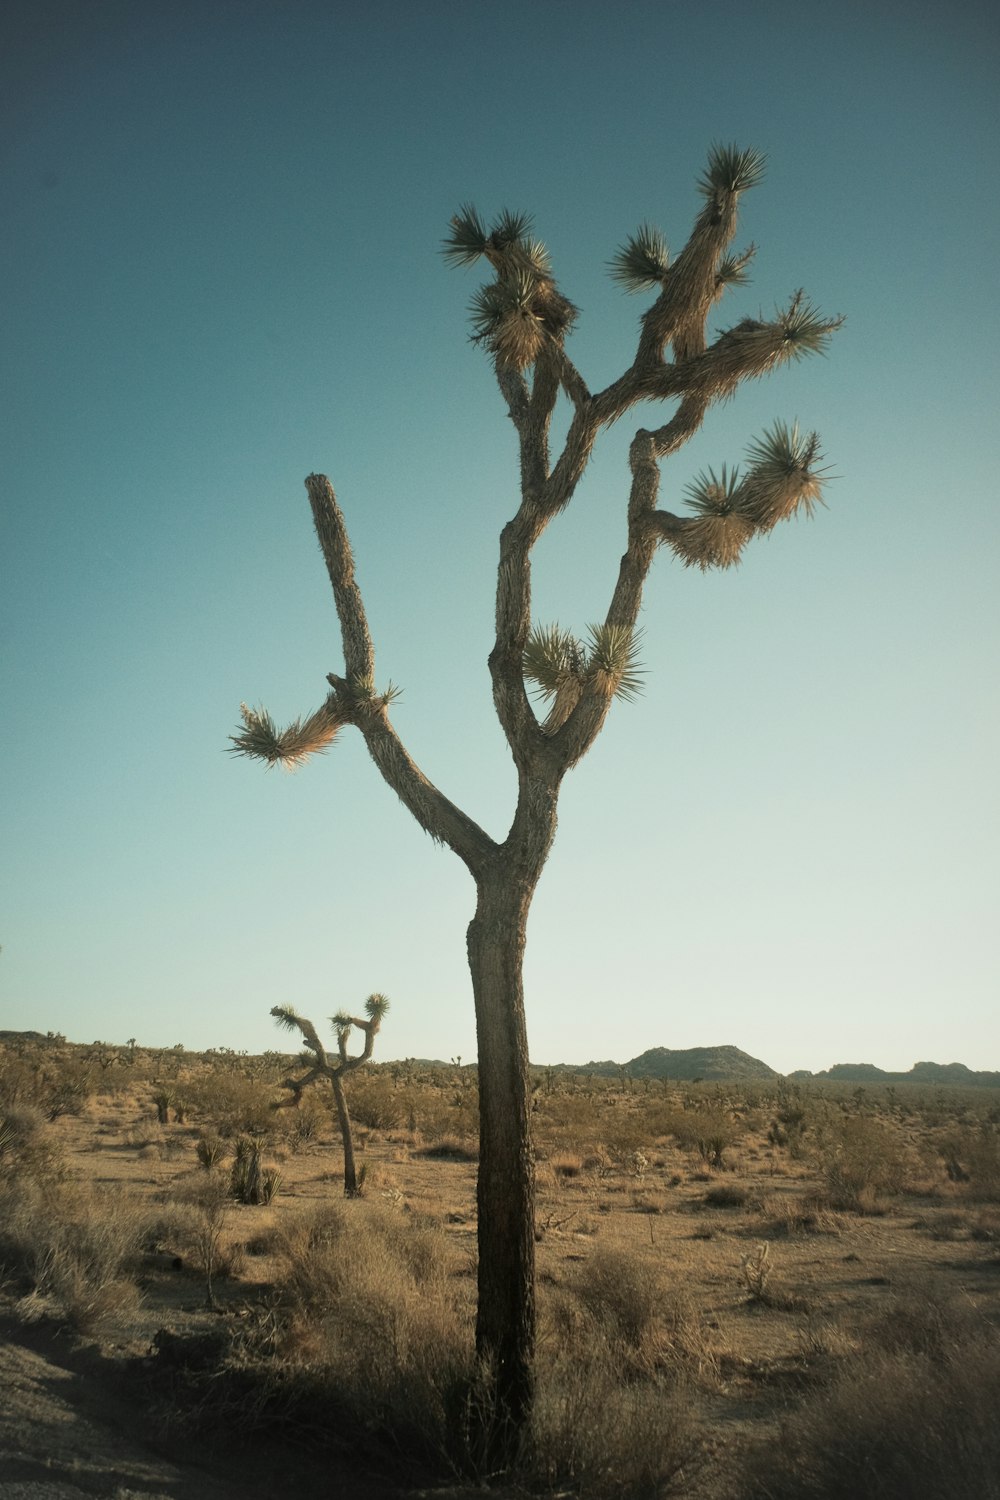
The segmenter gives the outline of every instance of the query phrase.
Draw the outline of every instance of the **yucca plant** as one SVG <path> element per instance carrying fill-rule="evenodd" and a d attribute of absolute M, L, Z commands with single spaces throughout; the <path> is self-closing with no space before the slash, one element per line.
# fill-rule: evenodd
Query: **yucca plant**
<path fill-rule="evenodd" d="M 260 1139 L 247 1135 L 238 1138 L 235 1144 L 233 1161 L 230 1176 L 231 1195 L 239 1202 L 248 1205 L 260 1205 L 269 1203 L 277 1190 L 280 1179 L 280 1171 L 275 1167 L 264 1167 L 262 1160 L 262 1145 Z"/>
<path fill-rule="evenodd" d="M 305 483 L 341 626 L 344 672 L 327 674 L 325 702 L 313 714 L 280 731 L 264 709 L 242 709 L 243 727 L 232 739 L 234 751 L 273 764 L 297 765 L 348 726 L 359 730 L 381 775 L 425 831 L 458 854 L 473 878 L 478 898 L 466 941 L 477 1020 L 480 1112 L 477 1353 L 490 1390 L 476 1404 L 483 1428 L 480 1445 L 492 1472 L 504 1471 L 519 1449 L 532 1409 L 535 1334 L 533 1176 L 522 969 L 529 909 L 555 834 L 558 798 L 564 776 L 594 744 L 614 701 L 636 696 L 643 676 L 637 661 L 638 621 L 648 574 L 660 546 L 699 569 L 730 568 L 753 541 L 796 512 L 812 513 L 826 481 L 816 436 L 779 422 L 750 446 L 742 472 L 723 466 L 705 471 L 687 487 L 685 513 L 660 505 L 661 468 L 699 429 L 712 406 L 731 397 L 744 382 L 826 349 L 841 320 L 823 315 L 798 291 L 772 317 L 744 315 L 720 333 L 708 333 L 707 318 L 720 299 L 745 283 L 755 247 L 734 248 L 742 196 L 762 182 L 765 162 L 760 152 L 721 143 L 713 146 L 698 185 L 703 202 L 687 241 L 673 258 L 660 231 L 646 222 L 624 239 L 610 262 L 611 277 L 622 289 L 649 296 L 631 362 L 608 386 L 592 392 L 566 349 L 578 310 L 563 292 L 528 216 L 505 208 L 491 220 L 466 203 L 451 220 L 442 251 L 450 266 L 488 268 L 470 306 L 472 337 L 488 357 L 519 442 L 520 501 L 500 537 L 495 608 L 496 637 L 488 660 L 495 708 L 517 770 L 517 801 L 507 833 L 495 839 L 436 787 L 411 759 L 390 720 L 390 694 L 375 693 L 375 655 L 343 514 L 327 476 L 313 473 Z M 604 616 L 581 638 L 557 625 L 532 627 L 532 555 L 545 529 L 572 502 L 599 435 L 642 404 L 648 405 L 630 445 L 624 512 L 625 548 Z M 310 1070 L 290 1088 L 331 1073 L 314 1027 L 285 1007 L 276 1018 L 303 1033 Z M 552 418 L 561 397 L 572 411 L 560 452 L 551 447 Z M 341 1059 L 346 1056 L 346 1025 L 366 1025 L 344 1016 L 336 1021 Z M 669 416 L 649 416 L 648 403 L 671 402 Z"/>

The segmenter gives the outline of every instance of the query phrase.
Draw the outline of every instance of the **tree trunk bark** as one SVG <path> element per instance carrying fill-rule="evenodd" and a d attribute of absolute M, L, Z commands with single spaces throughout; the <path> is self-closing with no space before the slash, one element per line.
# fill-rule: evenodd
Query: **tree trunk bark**
<path fill-rule="evenodd" d="M 344 1191 L 346 1197 L 357 1197 L 356 1171 L 353 1144 L 352 1127 L 345 1093 L 340 1078 L 334 1071 L 330 1076 L 335 1099 L 340 1130 L 342 1137 L 344 1157 Z"/>
<path fill-rule="evenodd" d="M 478 1178 L 478 1303 L 476 1347 L 486 1383 L 475 1436 L 480 1457 L 491 1473 L 503 1472 L 512 1463 L 531 1412 L 534 1389 L 533 1365 L 536 1330 L 534 1208 L 534 1161 L 529 1124 L 530 1093 L 522 973 L 528 910 L 540 870 L 525 870 L 509 850 L 502 850 L 495 866 L 480 883 L 477 910 L 468 930 L 468 950 L 477 1019 L 480 1111 L 480 1156 Z"/>

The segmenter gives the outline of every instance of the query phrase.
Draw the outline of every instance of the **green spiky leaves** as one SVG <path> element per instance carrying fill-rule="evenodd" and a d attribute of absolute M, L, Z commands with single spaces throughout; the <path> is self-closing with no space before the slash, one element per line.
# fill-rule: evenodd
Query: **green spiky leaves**
<path fill-rule="evenodd" d="M 483 256 L 497 273 L 495 281 L 479 289 L 470 306 L 474 340 L 485 344 L 500 364 L 520 371 L 534 364 L 548 343 L 560 344 L 575 320 L 577 310 L 555 287 L 545 246 L 529 237 L 530 216 L 504 209 L 489 228 L 472 205 L 464 205 L 451 221 L 451 230 L 443 245 L 443 255 L 453 265 L 470 265 Z"/>
<path fill-rule="evenodd" d="M 629 293 L 639 292 L 663 285 L 669 269 L 669 253 L 666 241 L 659 229 L 644 223 L 616 252 L 609 263 L 611 277 Z"/>
<path fill-rule="evenodd" d="M 463 204 L 451 220 L 450 231 L 443 243 L 442 254 L 449 263 L 456 266 L 465 266 L 473 264 L 486 253 L 490 233 L 475 207 L 470 204 Z"/>
<path fill-rule="evenodd" d="M 782 334 L 781 362 L 800 358 L 807 354 L 825 354 L 829 343 L 831 334 L 843 325 L 843 316 L 827 320 L 805 296 L 803 291 L 799 289 L 793 296 L 787 309 L 777 314 L 777 324 Z"/>
<path fill-rule="evenodd" d="M 797 422 L 790 426 L 778 420 L 769 431 L 751 444 L 747 451 L 748 470 L 744 483 L 743 508 L 760 530 L 769 531 L 782 520 L 789 519 L 800 510 L 811 516 L 815 505 L 823 503 L 822 490 L 829 471 L 819 466 L 822 459 L 817 433 L 800 433 Z"/>
<path fill-rule="evenodd" d="M 641 641 L 641 632 L 626 629 L 620 626 L 604 624 L 588 626 L 589 666 L 588 675 L 602 694 L 631 702 L 643 691 L 643 670 L 639 665 L 638 649 Z"/>
<path fill-rule="evenodd" d="M 720 260 L 715 273 L 716 286 L 720 294 L 728 287 L 748 284 L 750 279 L 747 269 L 756 252 L 756 246 L 751 244 L 747 249 L 739 254 L 726 255 Z"/>
<path fill-rule="evenodd" d="M 670 540 L 670 545 L 687 566 L 697 565 L 704 571 L 711 567 L 725 568 L 738 564 L 743 548 L 755 530 L 752 520 L 742 512 L 743 488 L 736 468 L 730 474 L 724 464 L 719 475 L 709 469 L 698 475 L 685 491 L 685 497 L 695 517 L 684 521 L 678 535 Z"/>
<path fill-rule="evenodd" d="M 262 707 L 250 708 L 245 702 L 239 706 L 244 726 L 237 734 L 230 736 L 230 752 L 263 761 L 269 769 L 278 764 L 287 770 L 296 770 L 312 755 L 327 750 L 344 724 L 358 711 L 370 706 L 378 711 L 386 707 L 399 695 L 400 690 L 391 683 L 385 691 L 377 692 L 371 678 L 355 677 L 345 681 L 337 679 L 337 691 L 330 694 L 320 708 L 304 719 L 296 719 L 284 729 L 279 729 L 269 712 Z"/>
<path fill-rule="evenodd" d="M 482 256 L 494 263 L 505 258 L 522 263 L 543 274 L 549 268 L 544 246 L 528 238 L 532 222 L 530 215 L 503 209 L 489 229 L 473 205 L 465 203 L 451 221 L 450 230 L 443 243 L 442 254 L 451 265 L 462 266 L 473 264 Z"/>
<path fill-rule="evenodd" d="M 523 672 L 526 680 L 534 684 L 539 696 L 547 700 L 552 698 L 571 681 L 582 682 L 586 674 L 586 655 L 583 645 L 568 631 L 564 631 L 557 625 L 535 627 L 525 647 L 523 658 Z"/>
<path fill-rule="evenodd" d="M 372 1021 L 376 1021 L 380 1023 L 390 1008 L 390 1002 L 386 995 L 379 993 L 373 993 L 366 999 L 364 1007 L 366 1013 Z"/>
<path fill-rule="evenodd" d="M 586 688 L 591 687 L 603 696 L 632 701 L 642 690 L 642 670 L 638 663 L 639 633 L 619 626 L 604 624 L 587 626 L 587 641 L 583 642 L 557 625 L 536 627 L 529 638 L 523 656 L 523 675 L 542 699 L 553 703 L 546 727 L 552 732 L 565 720 Z"/>
<path fill-rule="evenodd" d="M 344 722 L 343 713 L 334 695 L 330 695 L 320 708 L 304 719 L 296 719 L 285 729 L 279 730 L 270 714 L 263 707 L 251 708 L 244 703 L 239 706 L 244 725 L 237 735 L 230 736 L 232 753 L 264 761 L 269 769 L 278 763 L 288 770 L 294 770 L 313 754 L 324 752 L 332 743 Z"/>
<path fill-rule="evenodd" d="M 752 149 L 740 150 L 735 144 L 725 145 L 716 142 L 710 149 L 707 166 L 698 184 L 699 191 L 709 200 L 719 194 L 737 194 L 757 186 L 764 177 L 766 166 L 766 155 Z"/>
<path fill-rule="evenodd" d="M 701 473 L 688 487 L 684 495 L 694 516 L 677 520 L 664 532 L 664 540 L 686 565 L 703 569 L 731 567 L 739 562 L 744 547 L 755 533 L 766 533 L 801 510 L 810 516 L 816 503 L 821 503 L 827 472 L 819 466 L 822 457 L 817 433 L 801 434 L 797 426 L 778 422 L 747 447 L 745 474 L 723 468 L 718 476 L 711 468 Z"/>

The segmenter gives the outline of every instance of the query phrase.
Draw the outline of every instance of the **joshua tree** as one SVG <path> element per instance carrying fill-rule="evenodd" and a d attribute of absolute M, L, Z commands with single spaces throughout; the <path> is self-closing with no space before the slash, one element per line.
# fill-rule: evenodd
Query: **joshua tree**
<path fill-rule="evenodd" d="M 298 1015 L 291 1006 L 272 1007 L 271 1014 L 283 1028 L 300 1031 L 306 1048 L 302 1059 L 309 1069 L 301 1078 L 284 1080 L 283 1086 L 292 1091 L 292 1102 L 297 1105 L 305 1088 L 321 1076 L 329 1079 L 334 1095 L 344 1151 L 344 1196 L 357 1197 L 358 1189 L 351 1121 L 342 1079 L 344 1075 L 361 1067 L 370 1060 L 382 1019 L 389 1009 L 387 996 L 373 992 L 365 1002 L 366 1020 L 354 1017 L 343 1011 L 330 1018 L 337 1038 L 338 1056 L 336 1062 L 331 1062 L 311 1021 Z M 347 1044 L 352 1026 L 363 1031 L 365 1040 L 362 1052 L 354 1057 L 348 1057 Z"/>
<path fill-rule="evenodd" d="M 495 709 L 518 773 L 518 796 L 506 836 L 494 839 L 435 787 L 410 758 L 389 718 L 395 688 L 376 688 L 375 657 L 345 524 L 329 479 L 313 474 L 305 482 L 340 621 L 345 668 L 328 674 L 326 700 L 309 716 L 280 731 L 265 709 L 244 707 L 235 752 L 292 767 L 327 747 L 345 725 L 359 730 L 380 773 L 427 833 L 453 850 L 472 873 L 478 897 L 467 940 L 477 1025 L 481 1117 L 477 1350 L 490 1374 L 488 1457 L 501 1467 L 510 1459 L 532 1405 L 535 1326 L 532 1156 L 522 969 L 528 909 L 555 835 L 557 799 L 564 775 L 590 750 L 615 697 L 629 698 L 640 688 L 636 624 L 647 574 L 659 546 L 702 570 L 735 565 L 748 541 L 820 499 L 823 480 L 818 436 L 778 422 L 747 449 L 744 469 L 705 470 L 687 489 L 687 515 L 657 507 L 661 464 L 698 430 L 710 406 L 732 396 L 741 383 L 809 353 L 822 352 L 841 320 L 823 317 L 799 291 L 770 318 L 745 318 L 707 341 L 706 318 L 729 287 L 744 283 L 754 247 L 732 254 L 740 195 L 763 177 L 764 158 L 752 151 L 716 145 L 699 184 L 705 203 L 683 250 L 672 263 L 660 231 L 644 224 L 613 256 L 610 275 L 627 291 L 652 293 L 630 366 L 603 390 L 592 392 L 564 348 L 578 311 L 557 287 L 544 246 L 531 237 L 529 217 L 504 210 L 490 225 L 469 205 L 452 219 L 443 254 L 456 267 L 486 260 L 492 276 L 471 302 L 473 336 L 490 360 L 519 444 L 521 500 L 500 534 L 495 643 L 489 657 Z M 571 502 L 599 434 L 641 402 L 673 404 L 665 423 L 637 429 L 629 453 L 630 481 L 623 510 L 624 553 L 606 614 L 581 638 L 555 625 L 531 626 L 531 550 L 548 525 Z M 561 453 L 551 454 L 548 428 L 561 391 L 574 412 Z M 537 715 L 529 698 L 533 692 L 549 707 Z"/>

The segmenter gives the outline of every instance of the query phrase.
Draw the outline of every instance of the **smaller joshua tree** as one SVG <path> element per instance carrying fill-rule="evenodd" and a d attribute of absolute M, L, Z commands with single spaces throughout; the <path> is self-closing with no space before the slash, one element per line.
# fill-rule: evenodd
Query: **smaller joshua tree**
<path fill-rule="evenodd" d="M 343 1082 L 344 1075 L 363 1066 L 371 1059 L 375 1039 L 390 1002 L 384 994 L 372 993 L 365 1002 L 366 1021 L 342 1011 L 330 1018 L 336 1034 L 338 1057 L 332 1062 L 312 1022 L 298 1015 L 291 1006 L 275 1006 L 270 1013 L 283 1028 L 300 1031 L 305 1045 L 302 1060 L 309 1070 L 300 1078 L 285 1079 L 283 1086 L 292 1091 L 291 1105 L 297 1107 L 305 1088 L 320 1077 L 328 1078 L 332 1086 L 344 1149 L 344 1190 L 347 1197 L 358 1196 L 358 1188 L 351 1123 Z M 362 1053 L 350 1058 L 347 1049 L 349 1033 L 354 1026 L 363 1032 L 365 1039 Z"/>

